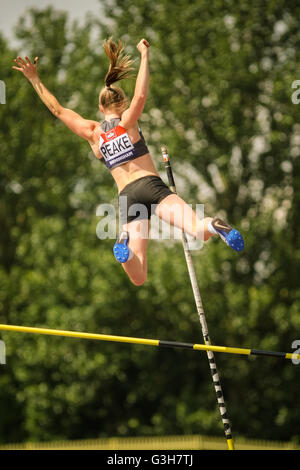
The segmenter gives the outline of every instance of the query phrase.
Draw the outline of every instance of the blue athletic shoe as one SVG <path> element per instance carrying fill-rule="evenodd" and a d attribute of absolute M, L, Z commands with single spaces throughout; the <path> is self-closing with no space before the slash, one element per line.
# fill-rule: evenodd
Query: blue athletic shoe
<path fill-rule="evenodd" d="M 220 237 L 225 243 L 236 251 L 242 251 L 244 247 L 244 241 L 242 236 L 239 231 L 235 229 L 230 226 L 225 222 L 216 216 L 211 223 L 212 226 Z"/>
<path fill-rule="evenodd" d="M 124 263 L 128 260 L 131 253 L 129 247 L 128 249 L 129 235 L 128 231 L 124 231 L 120 234 L 119 238 L 115 244 L 113 248 L 113 251 L 114 255 L 118 262 L 123 263 Z"/>

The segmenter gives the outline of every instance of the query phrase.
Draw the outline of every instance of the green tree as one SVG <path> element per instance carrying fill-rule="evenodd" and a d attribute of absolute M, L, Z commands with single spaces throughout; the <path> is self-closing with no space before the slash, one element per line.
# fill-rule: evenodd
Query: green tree
<path fill-rule="evenodd" d="M 198 201 L 205 203 L 206 213 L 222 213 L 245 234 L 246 248 L 242 256 L 237 257 L 221 244 L 210 243 L 199 257 L 199 280 L 207 311 L 212 338 L 217 343 L 286 350 L 299 333 L 299 305 L 300 293 L 297 275 L 299 268 L 299 126 L 300 108 L 292 103 L 292 84 L 299 74 L 299 31 L 297 27 L 298 2 L 273 1 L 266 3 L 259 0 L 250 3 L 229 1 L 159 2 L 116 1 L 113 8 L 106 2 L 107 14 L 115 20 L 106 32 L 132 41 L 144 36 L 151 41 L 151 94 L 144 125 L 157 157 L 160 142 L 167 144 L 182 185 L 181 194 L 192 202 Z M 219 361 L 223 372 L 230 413 L 235 427 L 243 435 L 282 439 L 297 435 L 298 411 L 293 408 L 295 385 L 299 380 L 296 368 L 288 364 L 277 364 L 275 378 L 273 362 L 241 362 L 223 357 Z"/>
<path fill-rule="evenodd" d="M 215 344 L 288 351 L 299 332 L 300 291 L 297 278 L 299 267 L 299 107 L 291 103 L 292 83 L 297 78 L 300 36 L 296 20 L 300 13 L 297 2 L 254 1 L 250 4 L 230 1 L 160 2 L 118 0 L 104 3 L 110 26 L 89 20 L 81 27 L 75 23 L 70 31 L 66 29 L 66 15 L 51 8 L 27 13 L 34 27 L 29 29 L 25 18 L 18 24 L 17 33 L 28 56 L 40 56 L 40 77 L 61 103 L 88 118 L 98 119 L 98 95 L 108 65 L 101 48 L 102 40 L 112 34 L 127 41 L 127 50 L 137 57 L 135 46 L 142 36 L 151 41 L 151 91 L 141 124 L 159 170 L 165 179 L 160 160 L 160 145 L 166 144 L 171 156 L 179 192 L 189 203 L 204 202 L 206 214 L 221 213 L 245 234 L 246 248 L 242 255 L 235 254 L 217 239 L 193 255 L 211 336 Z M 112 257 L 112 240 L 98 240 L 96 208 L 102 201 L 116 203 L 116 189 L 108 172 L 92 157 L 89 147 L 50 114 L 25 80 L 10 68 L 17 53 L 0 37 L 0 77 L 7 85 L 7 105 L 0 106 L 1 186 L 0 219 L 0 321 L 9 323 L 193 342 L 200 342 L 202 337 L 180 242 L 149 241 L 149 281 L 139 289 L 132 285 Z M 7 365 L 0 372 L 0 441 L 67 439 L 119 435 L 154 435 L 192 433 L 223 434 L 206 357 L 189 351 L 153 350 L 142 347 L 3 333 L 8 352 Z M 243 358 L 218 355 L 217 360 L 234 434 L 265 439 L 299 440 L 297 394 L 299 382 L 298 367 L 275 359 Z M 130 95 L 134 82 L 124 84 Z"/>

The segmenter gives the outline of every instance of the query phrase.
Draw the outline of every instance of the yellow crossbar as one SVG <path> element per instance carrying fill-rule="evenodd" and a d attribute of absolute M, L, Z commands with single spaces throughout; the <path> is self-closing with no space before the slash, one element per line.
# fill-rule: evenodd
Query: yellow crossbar
<path fill-rule="evenodd" d="M 109 341 L 121 343 L 127 343 L 144 345 L 149 346 L 179 348 L 186 348 L 198 351 L 209 351 L 241 355 L 254 355 L 279 357 L 287 359 L 291 359 L 296 361 L 300 361 L 300 354 L 250 349 L 230 347 L 199 344 L 185 343 L 170 341 L 166 341 L 154 339 L 149 339 L 123 336 L 109 335 L 62 330 L 12 325 L 0 324 L 0 330 L 5 331 L 24 333 L 28 333 L 46 335 L 84 339 L 92 340 Z"/>

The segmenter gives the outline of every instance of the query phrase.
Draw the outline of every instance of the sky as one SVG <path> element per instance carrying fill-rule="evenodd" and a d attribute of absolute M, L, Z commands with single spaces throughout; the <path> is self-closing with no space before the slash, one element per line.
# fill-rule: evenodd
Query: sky
<path fill-rule="evenodd" d="M 28 7 L 34 7 L 43 9 L 51 4 L 55 9 L 68 11 L 71 21 L 75 19 L 81 19 L 85 16 L 87 12 L 93 12 L 97 15 L 100 13 L 101 3 L 99 0 L 0 0 L 0 30 L 6 38 L 12 40 L 11 45 L 15 45 L 13 29 L 19 19 Z"/>

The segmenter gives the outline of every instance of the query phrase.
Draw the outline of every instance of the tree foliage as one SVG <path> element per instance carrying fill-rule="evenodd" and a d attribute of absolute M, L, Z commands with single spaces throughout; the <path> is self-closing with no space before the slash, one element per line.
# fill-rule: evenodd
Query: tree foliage
<path fill-rule="evenodd" d="M 159 146 L 166 144 L 171 156 L 179 193 L 190 203 L 204 202 L 206 215 L 221 214 L 244 233 L 247 245 L 242 255 L 232 252 L 218 240 L 210 241 L 193 256 L 212 340 L 214 344 L 287 351 L 300 334 L 299 243 L 299 205 L 300 105 L 292 104 L 292 84 L 299 76 L 299 6 L 296 1 L 243 2 L 199 0 L 195 2 L 129 0 L 102 1 L 107 20 L 87 19 L 83 27 L 75 23 L 68 30 L 66 14 L 51 9 L 29 11 L 15 31 L 27 55 L 40 57 L 40 78 L 62 104 L 91 119 L 99 119 L 98 96 L 108 65 L 101 47 L 102 40 L 112 34 L 127 43 L 127 50 L 137 58 L 136 43 L 144 36 L 151 42 L 151 89 L 141 124 L 159 171 L 165 180 Z M 180 242 L 149 241 L 149 279 L 143 287 L 133 287 L 112 255 L 113 240 L 98 240 L 96 206 L 107 201 L 116 204 L 117 190 L 108 172 L 92 156 L 89 147 L 49 113 L 23 77 L 10 69 L 16 52 L 0 37 L 0 79 L 6 81 L 7 105 L 0 105 L 1 190 L 0 213 L 0 321 L 6 323 L 201 343 L 202 337 Z M 5 442 L 114 436 L 204 433 L 223 435 L 206 356 L 201 353 L 166 350 L 7 333 L 0 334 L 7 346 L 7 365 L 0 368 L 0 441 Z M 299 441 L 298 366 L 272 358 L 216 356 L 234 434 L 250 437 Z M 124 84 L 128 94 L 132 93 L 134 81 Z"/>

